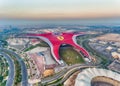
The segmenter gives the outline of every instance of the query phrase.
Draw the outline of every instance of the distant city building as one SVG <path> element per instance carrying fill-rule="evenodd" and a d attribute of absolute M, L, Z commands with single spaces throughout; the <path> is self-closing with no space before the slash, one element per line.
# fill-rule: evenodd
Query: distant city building
<path fill-rule="evenodd" d="M 117 72 L 120 73 L 120 60 L 114 60 L 108 67 L 109 69 Z"/>
<path fill-rule="evenodd" d="M 114 42 L 114 44 L 112 44 L 113 46 L 120 47 L 120 42 Z"/>
<path fill-rule="evenodd" d="M 119 47 L 117 51 L 120 53 L 120 49 Z"/>
<path fill-rule="evenodd" d="M 112 49 L 111 45 L 110 47 L 109 45 L 106 49 L 106 50 L 111 51 Z"/>
<path fill-rule="evenodd" d="M 107 44 L 107 42 L 103 41 L 100 40 L 99 43 L 102 44 Z"/>
<path fill-rule="evenodd" d="M 120 59 L 120 53 L 114 52 L 111 53 L 111 54 L 113 58 L 118 59 Z"/>

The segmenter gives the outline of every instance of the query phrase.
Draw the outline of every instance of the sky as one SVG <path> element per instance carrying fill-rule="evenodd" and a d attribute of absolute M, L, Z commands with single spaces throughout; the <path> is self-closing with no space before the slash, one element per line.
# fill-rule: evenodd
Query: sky
<path fill-rule="evenodd" d="M 0 0 L 0 19 L 4 20 L 7 19 L 30 19 L 34 20 L 45 19 L 93 19 L 115 18 L 120 18 L 120 0 Z"/>

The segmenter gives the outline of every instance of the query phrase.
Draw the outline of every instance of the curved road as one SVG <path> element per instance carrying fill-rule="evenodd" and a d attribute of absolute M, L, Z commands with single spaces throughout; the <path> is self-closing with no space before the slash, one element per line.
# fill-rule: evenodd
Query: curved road
<path fill-rule="evenodd" d="M 0 50 L 6 53 L 11 54 L 16 57 L 21 66 L 22 80 L 22 86 L 29 86 L 28 82 L 28 78 L 27 69 L 25 64 L 22 58 L 18 55 L 12 51 L 4 49 L 2 49 Z"/>
<path fill-rule="evenodd" d="M 77 67 L 76 65 L 76 67 L 71 69 L 66 73 L 64 74 L 62 80 L 54 84 L 48 85 L 49 86 L 57 86 L 67 80 L 71 75 L 77 71 L 78 71 L 83 68 L 96 67 L 94 66 L 90 65 L 92 66 L 88 65 L 82 65 Z"/>
<path fill-rule="evenodd" d="M 73 65 L 69 67 L 68 67 L 58 74 L 56 74 L 50 77 L 42 79 L 41 81 L 41 85 L 42 83 L 43 85 L 47 83 L 48 84 L 51 82 L 56 81 L 58 79 L 59 79 L 63 77 L 62 81 L 59 82 L 61 82 L 65 81 L 67 77 L 75 71 L 81 68 L 90 67 L 96 67 L 93 65 L 79 64 L 75 64 L 77 65 Z M 58 86 L 56 84 L 59 84 L 57 83 L 54 85 L 53 83 L 52 86 Z M 71 71 L 72 70 L 74 71 Z M 69 74 L 66 74 L 67 73 Z M 49 86 L 49 85 L 48 85 L 48 86 Z M 50 86 L 51 86 L 51 85 L 50 85 Z"/>
<path fill-rule="evenodd" d="M 14 82 L 15 71 L 14 73 L 15 68 L 14 63 L 10 57 L 11 56 L 9 56 L 6 54 L 2 52 L 0 52 L 1 56 L 2 54 L 4 58 L 8 61 L 9 67 L 10 71 L 9 69 L 9 74 L 6 84 L 6 86 L 13 86 Z"/>

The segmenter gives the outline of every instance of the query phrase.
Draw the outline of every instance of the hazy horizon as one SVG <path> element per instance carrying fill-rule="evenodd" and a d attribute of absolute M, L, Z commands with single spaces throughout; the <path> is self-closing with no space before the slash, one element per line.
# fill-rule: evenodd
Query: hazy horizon
<path fill-rule="evenodd" d="M 27 19 L 26 20 L 32 19 L 31 20 L 52 19 L 85 19 L 110 18 L 120 18 L 120 0 L 0 0 L 0 19 L 4 20 L 8 19 L 23 20 Z"/>
<path fill-rule="evenodd" d="M 0 25 L 22 25 L 29 24 L 27 25 L 34 24 L 32 25 L 37 24 L 81 24 L 90 25 L 88 24 L 97 25 L 103 24 L 112 25 L 120 25 L 120 0 L 0 0 Z"/>
<path fill-rule="evenodd" d="M 116 19 L 112 18 L 114 19 L 83 19 L 79 20 L 81 19 L 69 20 L 0 20 L 0 24 L 1 26 L 4 25 L 33 25 L 48 24 L 52 24 L 50 25 L 55 24 L 59 24 L 60 26 L 60 24 L 64 25 L 68 24 L 75 25 L 73 24 L 84 25 L 120 25 L 120 19 Z"/>

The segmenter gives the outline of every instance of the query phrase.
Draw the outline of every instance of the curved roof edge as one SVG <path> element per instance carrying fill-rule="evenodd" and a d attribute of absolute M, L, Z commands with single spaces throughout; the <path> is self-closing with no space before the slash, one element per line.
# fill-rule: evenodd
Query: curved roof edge
<path fill-rule="evenodd" d="M 99 68 L 101 69 L 97 68 L 89 68 L 87 69 L 86 69 L 79 73 L 77 77 L 75 82 L 75 86 L 91 86 L 91 80 L 95 77 L 99 76 L 103 76 L 114 79 L 115 80 L 120 81 L 120 74 L 117 73 L 106 69 L 103 69 Z"/>

